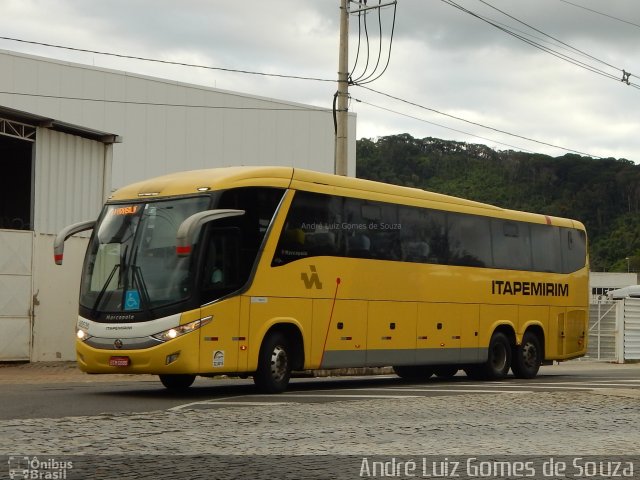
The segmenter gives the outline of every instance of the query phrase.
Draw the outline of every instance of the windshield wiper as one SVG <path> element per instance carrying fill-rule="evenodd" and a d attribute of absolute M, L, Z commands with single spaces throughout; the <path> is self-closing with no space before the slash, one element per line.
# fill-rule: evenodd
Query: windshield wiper
<path fill-rule="evenodd" d="M 136 265 L 132 265 L 133 271 L 133 284 L 134 288 L 137 282 L 141 294 L 140 296 L 142 301 L 143 309 L 149 314 L 151 307 L 150 297 L 149 296 L 147 287 L 143 277 L 141 267 Z"/>
<path fill-rule="evenodd" d="M 93 306 L 92 309 L 93 314 L 95 315 L 105 293 L 115 274 L 120 267 L 120 264 L 115 264 L 107 279 L 99 293 Z"/>
<path fill-rule="evenodd" d="M 139 251 L 139 245 L 136 245 L 131 253 L 131 263 L 130 268 L 132 269 L 131 286 L 135 289 L 137 283 L 139 289 L 141 302 L 142 306 L 142 310 L 149 314 L 151 309 L 151 303 L 146 284 L 143 277 L 141 267 L 136 264 Z"/>

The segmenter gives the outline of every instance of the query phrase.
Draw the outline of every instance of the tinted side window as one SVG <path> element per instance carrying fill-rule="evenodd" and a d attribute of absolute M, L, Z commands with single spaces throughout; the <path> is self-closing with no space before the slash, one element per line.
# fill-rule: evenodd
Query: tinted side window
<path fill-rule="evenodd" d="M 538 224 L 530 224 L 532 239 L 533 270 L 543 272 L 562 272 L 562 259 L 560 245 L 560 227 Z"/>
<path fill-rule="evenodd" d="M 347 250 L 346 255 L 350 257 L 361 258 L 371 258 L 383 260 L 401 260 L 399 237 L 400 224 L 398 222 L 397 211 L 398 207 L 392 204 L 355 199 L 345 199 L 344 210 L 344 230 Z"/>
<path fill-rule="evenodd" d="M 202 263 L 201 285 L 203 301 L 210 301 L 232 292 L 242 287 L 247 280 L 246 268 L 242 267 L 242 257 L 240 251 L 242 243 L 242 236 L 239 228 L 233 227 L 226 227 L 218 228 L 214 226 L 209 228 L 204 242 L 205 248 Z"/>
<path fill-rule="evenodd" d="M 402 260 L 407 262 L 430 263 L 445 263 L 448 256 L 445 215 L 443 212 L 419 208 L 407 207 L 400 207 L 398 220 L 400 227 L 399 231 Z"/>
<path fill-rule="evenodd" d="M 586 236 L 584 232 L 580 230 L 567 228 L 561 228 L 561 243 L 563 266 L 563 273 L 569 273 L 577 271 L 585 266 L 586 254 Z"/>
<path fill-rule="evenodd" d="M 343 198 L 298 191 L 296 193 L 286 219 L 272 263 L 273 266 L 282 265 L 303 258 L 314 256 L 338 256 L 343 254 L 344 236 L 342 225 L 342 208 Z"/>
<path fill-rule="evenodd" d="M 298 259 L 313 256 L 342 256 L 422 263 L 437 263 L 450 265 L 569 273 L 584 267 L 586 255 L 586 237 L 583 231 L 538 224 L 534 224 L 385 203 L 298 191 L 295 195 L 272 262 L 273 266 L 282 265 Z"/>
<path fill-rule="evenodd" d="M 235 209 L 246 210 L 244 215 L 216 222 L 217 225 L 237 226 L 241 228 L 243 239 L 243 248 L 256 249 L 260 246 L 275 213 L 277 207 L 284 193 L 283 189 L 255 187 L 229 189 L 222 194 L 215 207 L 221 209 Z"/>
<path fill-rule="evenodd" d="M 222 193 L 215 208 L 226 209 L 237 209 L 246 211 L 244 215 L 226 218 L 215 222 L 215 228 L 229 227 L 239 229 L 240 233 L 238 239 L 240 243 L 239 248 L 240 261 L 238 266 L 241 278 L 248 280 L 259 250 L 269 225 L 273 217 L 284 192 L 282 189 L 257 187 L 247 187 L 228 190 Z"/>
<path fill-rule="evenodd" d="M 498 268 L 521 270 L 530 270 L 532 266 L 531 255 L 531 240 L 530 236 L 529 225 L 524 223 L 498 219 L 492 219 L 491 222 L 493 255 L 493 267 Z"/>
<path fill-rule="evenodd" d="M 448 216 L 448 231 L 449 259 L 448 264 L 453 265 L 483 267 L 492 266 L 490 224 L 488 218 L 476 216 L 450 213 Z"/>

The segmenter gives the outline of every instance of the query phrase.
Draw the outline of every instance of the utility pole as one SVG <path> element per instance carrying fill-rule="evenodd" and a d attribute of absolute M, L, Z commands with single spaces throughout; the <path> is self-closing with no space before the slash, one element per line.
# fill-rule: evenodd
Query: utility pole
<path fill-rule="evenodd" d="M 334 167 L 335 174 L 344 176 L 348 175 L 348 110 L 349 94 L 348 90 L 350 79 L 348 60 L 349 44 L 349 17 L 351 13 L 349 3 L 356 3 L 356 0 L 340 0 L 340 31 L 338 77 L 338 88 L 334 102 L 334 111 L 336 126 Z M 380 9 L 388 6 L 397 4 L 397 0 L 393 0 L 386 3 L 373 6 L 367 6 L 367 0 L 359 0 L 358 7 L 354 12 L 360 14 L 369 10 Z"/>
<path fill-rule="evenodd" d="M 336 113 L 336 128 L 335 149 L 334 170 L 335 174 L 345 176 L 348 174 L 348 85 L 349 80 L 348 63 L 348 55 L 349 15 L 348 0 L 340 0 L 340 34 L 339 55 L 338 78 L 337 104 Z"/>

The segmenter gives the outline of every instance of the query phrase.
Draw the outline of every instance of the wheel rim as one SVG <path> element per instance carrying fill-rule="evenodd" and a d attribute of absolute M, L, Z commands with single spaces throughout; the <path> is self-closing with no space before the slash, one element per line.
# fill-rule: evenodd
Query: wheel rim
<path fill-rule="evenodd" d="M 287 354 L 284 348 L 280 346 L 276 346 L 273 351 L 271 355 L 270 369 L 272 378 L 276 381 L 279 382 L 285 379 L 288 373 L 288 359 Z"/>
<path fill-rule="evenodd" d="M 538 358 L 536 346 L 532 343 L 525 343 L 522 348 L 522 356 L 523 364 L 528 368 L 535 368 L 537 364 L 537 360 Z"/>

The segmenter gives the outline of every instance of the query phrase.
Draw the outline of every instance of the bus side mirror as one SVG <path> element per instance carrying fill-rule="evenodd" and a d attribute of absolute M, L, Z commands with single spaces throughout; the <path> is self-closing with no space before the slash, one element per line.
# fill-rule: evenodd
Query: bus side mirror
<path fill-rule="evenodd" d="M 186 257 L 190 255 L 194 238 L 203 224 L 223 218 L 244 215 L 245 210 L 223 209 L 210 210 L 199 212 L 191 216 L 184 220 L 178 229 L 177 236 L 176 253 L 178 257 Z"/>
<path fill-rule="evenodd" d="M 66 239 L 75 234 L 84 231 L 93 229 L 95 225 L 96 221 L 92 220 L 92 221 L 79 222 L 68 226 L 59 232 L 54 241 L 54 260 L 57 265 L 62 265 L 63 261 L 64 247 L 64 243 Z"/>

